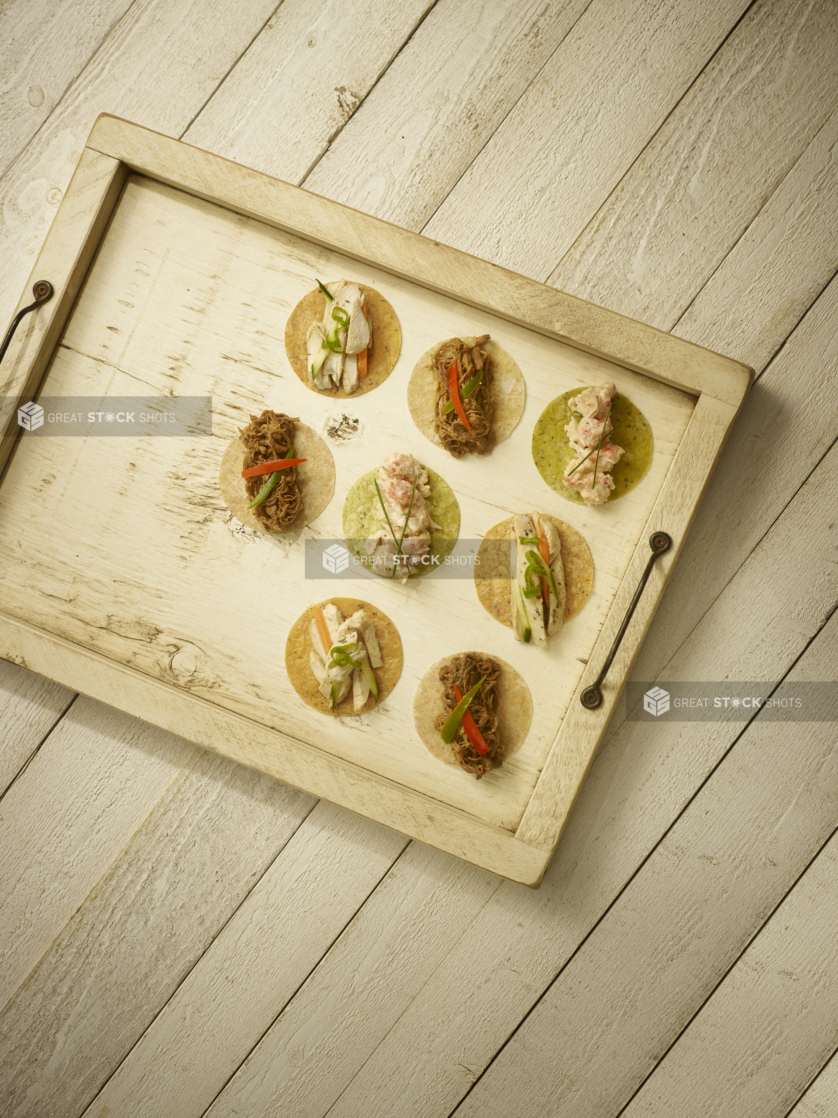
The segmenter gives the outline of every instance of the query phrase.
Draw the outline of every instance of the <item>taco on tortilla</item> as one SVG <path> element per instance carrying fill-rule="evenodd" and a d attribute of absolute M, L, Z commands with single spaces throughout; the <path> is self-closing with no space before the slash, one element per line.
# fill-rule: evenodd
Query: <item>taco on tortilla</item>
<path fill-rule="evenodd" d="M 529 513 L 511 517 L 489 529 L 480 545 L 475 565 L 475 585 L 479 601 L 495 619 L 512 628 L 516 639 L 544 647 L 584 605 L 591 591 L 593 580 L 593 563 L 590 551 L 582 535 L 568 523 L 543 513 Z"/>
<path fill-rule="evenodd" d="M 521 745 L 528 731 L 532 715 L 532 700 L 526 683 L 513 667 L 499 658 L 472 651 L 449 656 L 433 665 L 420 680 L 414 699 L 414 722 L 420 738 L 433 756 L 450 765 L 457 765 L 478 779 L 503 765 L 504 761 Z"/>
<path fill-rule="evenodd" d="M 288 319 L 285 332 L 285 346 L 289 361 L 300 379 L 312 390 L 343 398 L 368 392 L 382 383 L 393 369 L 401 348 L 401 329 L 395 312 L 387 300 L 374 289 L 362 284 L 341 279 L 325 284 L 321 282 L 297 304 Z"/>
<path fill-rule="evenodd" d="M 306 703 L 321 713 L 338 716 L 363 713 L 381 705 L 399 679 L 403 663 L 402 645 L 398 632 L 388 617 L 365 601 L 347 598 L 334 598 L 309 607 L 293 625 L 286 641 L 285 660 L 288 677 L 297 692 Z"/>
<path fill-rule="evenodd" d="M 245 526 L 261 532 L 279 533 L 304 527 L 322 513 L 333 496 L 335 481 L 334 460 L 324 440 L 297 418 L 267 409 L 257 416 L 252 416 L 249 424 L 228 444 L 221 461 L 219 480 L 221 494 L 228 508 Z"/>
<path fill-rule="evenodd" d="M 487 333 L 479 337 L 452 338 L 428 350 L 415 366 L 408 385 L 408 406 L 415 423 L 425 436 L 458 458 L 468 454 L 488 454 L 513 431 L 523 412 L 525 393 L 523 376 L 515 361 Z"/>

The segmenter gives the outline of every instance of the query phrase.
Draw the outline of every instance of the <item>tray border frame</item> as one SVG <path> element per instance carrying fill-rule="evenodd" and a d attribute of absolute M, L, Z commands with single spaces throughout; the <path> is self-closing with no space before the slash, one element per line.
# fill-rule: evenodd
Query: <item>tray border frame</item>
<path fill-rule="evenodd" d="M 98 116 L 18 306 L 27 304 L 32 283 L 46 276 L 58 293 L 16 335 L 6 357 L 12 374 L 2 391 L 11 401 L 0 421 L 0 477 L 21 429 L 16 424 L 17 403 L 36 394 L 129 173 L 137 173 L 331 249 L 689 393 L 698 398 L 676 455 L 613 601 L 568 710 L 557 731 L 527 807 L 515 831 L 494 826 L 427 796 L 55 635 L 0 612 L 0 656 L 152 724 L 516 882 L 537 888 L 551 859 L 719 457 L 754 377 L 750 367 L 457 250 L 109 114 Z M 675 545 L 656 565 L 604 687 L 604 703 L 596 712 L 583 709 L 577 697 L 594 679 L 622 619 L 648 557 L 648 536 L 658 527 L 671 533 Z M 329 222 L 337 207 L 343 220 Z"/>

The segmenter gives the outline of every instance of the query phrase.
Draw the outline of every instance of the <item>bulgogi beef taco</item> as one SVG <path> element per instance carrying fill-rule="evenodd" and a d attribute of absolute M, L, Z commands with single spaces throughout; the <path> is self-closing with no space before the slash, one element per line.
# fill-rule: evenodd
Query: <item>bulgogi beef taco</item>
<path fill-rule="evenodd" d="M 401 348 L 401 329 L 395 311 L 387 300 L 373 288 L 352 281 L 339 280 L 319 285 L 297 304 L 288 319 L 285 332 L 285 347 L 289 362 L 300 379 L 309 389 L 340 398 L 363 394 L 380 385 L 393 369 Z"/>
<path fill-rule="evenodd" d="M 510 355 L 487 335 L 476 337 L 451 338 L 427 351 L 415 366 L 408 385 L 408 405 L 415 423 L 426 437 L 456 457 L 472 454 L 489 454 L 497 444 L 507 438 L 521 417 L 525 398 L 524 380 L 519 368 Z"/>
<path fill-rule="evenodd" d="M 323 512 L 334 494 L 335 470 L 332 455 L 323 439 L 298 419 L 266 408 L 259 416 L 251 416 L 251 421 L 228 445 L 222 458 L 219 478 L 221 493 L 227 507 L 245 526 L 261 532 L 279 533 L 304 527 Z"/>
<path fill-rule="evenodd" d="M 446 764 L 457 765 L 479 779 L 487 773 L 501 767 L 506 759 L 521 745 L 528 731 L 532 715 L 532 702 L 528 687 L 518 672 L 503 660 L 478 652 L 466 652 L 447 657 L 433 665 L 420 680 L 414 699 L 414 722 L 420 738 L 431 753 Z"/>

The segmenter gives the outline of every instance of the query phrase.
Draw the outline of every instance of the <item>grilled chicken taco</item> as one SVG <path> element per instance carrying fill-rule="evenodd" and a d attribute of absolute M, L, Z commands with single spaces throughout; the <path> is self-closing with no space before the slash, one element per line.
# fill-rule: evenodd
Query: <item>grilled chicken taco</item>
<path fill-rule="evenodd" d="M 579 532 L 567 523 L 546 514 L 530 513 L 511 517 L 490 529 L 481 544 L 475 565 L 475 585 L 480 602 L 495 619 L 512 628 L 516 639 L 544 647 L 582 607 L 590 594 L 593 578 L 593 563 L 587 544 Z"/>
<path fill-rule="evenodd" d="M 338 397 L 362 394 L 377 386 L 390 374 L 399 354 L 401 343 L 401 330 L 393 308 L 377 291 L 362 284 L 343 279 L 324 284 L 318 281 L 318 287 L 305 296 L 292 312 L 286 325 L 285 342 L 288 359 L 300 379 L 311 389 Z"/>
<path fill-rule="evenodd" d="M 339 716 L 366 712 L 380 705 L 396 684 L 401 673 L 403 658 L 401 642 L 398 633 L 390 619 L 366 602 L 354 599 L 335 598 L 310 607 L 292 626 L 286 642 L 285 660 L 288 677 L 298 694 L 311 706 L 320 712 Z"/>
<path fill-rule="evenodd" d="M 525 393 L 523 377 L 516 363 L 488 334 L 477 337 L 453 338 L 429 350 L 415 366 L 408 387 L 408 403 L 413 420 L 425 436 L 457 458 L 468 454 L 488 454 L 512 432 L 523 412 Z"/>
<path fill-rule="evenodd" d="M 451 489 L 439 475 L 428 469 L 410 454 L 394 453 L 386 457 L 381 466 L 360 478 L 350 490 L 343 509 L 343 532 L 349 550 L 359 558 L 366 569 L 386 578 L 398 578 L 401 583 L 439 567 L 455 545 L 459 529 L 459 507 Z"/>
<path fill-rule="evenodd" d="M 532 715 L 532 701 L 526 684 L 517 671 L 504 661 L 479 652 L 467 652 L 445 658 L 432 666 L 421 679 L 414 700 L 414 722 L 420 738 L 434 756 L 450 765 L 458 765 L 478 779 L 498 767 L 520 746 L 529 728 Z"/>
<path fill-rule="evenodd" d="M 258 416 L 251 416 L 251 421 L 228 445 L 222 458 L 219 478 L 222 497 L 233 515 L 247 527 L 264 532 L 279 533 L 304 527 L 323 512 L 334 494 L 335 470 L 332 455 L 323 439 L 298 419 L 267 409 Z"/>

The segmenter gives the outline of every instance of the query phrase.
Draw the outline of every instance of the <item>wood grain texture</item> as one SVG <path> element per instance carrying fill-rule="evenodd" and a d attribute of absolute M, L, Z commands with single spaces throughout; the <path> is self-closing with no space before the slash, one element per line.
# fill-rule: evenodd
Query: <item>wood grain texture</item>
<path fill-rule="evenodd" d="M 838 1109 L 838 1054 L 834 1054 L 789 1113 L 787 1118 L 831 1118 Z"/>
<path fill-rule="evenodd" d="M 461 931 L 435 902 L 442 891 L 456 886 L 472 904 L 481 904 L 498 886 L 497 879 L 415 844 L 401 857 L 312 974 L 319 946 L 347 920 L 350 901 L 363 902 L 361 891 L 385 873 L 404 841 L 391 834 L 370 853 L 368 824 L 321 804 L 293 838 L 280 863 L 270 870 L 89 1109 L 87 1118 L 134 1110 L 149 1116 L 175 1112 L 182 1118 L 215 1113 L 272 1111 L 272 1099 L 281 1098 L 282 1114 L 325 1113 L 365 1042 L 368 1047 L 388 1020 L 392 1023 L 439 953 Z M 254 952 L 265 962 L 244 974 L 239 966 L 243 951 Z M 198 1052 L 189 1024 L 199 1018 L 208 1032 Z M 397 964 L 403 975 L 395 998 L 388 978 Z M 355 1051 L 348 1052 L 344 1043 L 347 1026 L 355 1034 Z M 233 1074 L 248 1056 L 242 1090 Z M 364 873 L 358 872 L 358 856 L 366 856 Z M 319 1072 L 333 1056 L 330 1074 Z M 295 912 L 293 922 L 282 915 Z"/>
<path fill-rule="evenodd" d="M 0 660 L 0 762 L 0 796 L 4 793 L 29 758 L 61 718 L 74 699 L 74 693 L 7 661 Z"/>
<path fill-rule="evenodd" d="M 0 175 L 1 177 L 57 106 L 110 29 L 127 11 L 134 0 L 41 0 L 36 5 L 27 0 L 8 0 L 3 5 L 4 34 L 0 46 L 0 72 L 3 76 L 0 92 Z"/>
<path fill-rule="evenodd" d="M 396 5 L 385 0 L 356 0 L 350 10 L 338 0 L 313 5 L 309 0 L 285 0 L 182 136 L 186 142 L 298 185 L 350 119 L 433 4 L 433 0 L 404 0 Z"/>
<path fill-rule="evenodd" d="M 589 5 L 589 0 L 526 0 L 514 4 L 489 0 L 440 0 L 359 110 L 350 127 L 337 136 L 306 178 L 306 189 L 416 231 L 420 231 L 476 157 Z"/>
<path fill-rule="evenodd" d="M 107 872 L 60 932 L 60 947 L 48 952 L 0 1018 L 4 1062 L 0 1087 L 4 1115 L 80 1114 L 163 1004 L 188 978 L 192 968 L 277 858 L 314 805 L 313 799 L 227 760 L 202 751 L 194 751 L 180 778 L 169 785 Z M 295 949 L 290 943 L 277 961 L 299 983 L 313 964 L 304 953 L 323 951 L 364 895 L 360 874 L 357 886 L 347 887 L 338 901 L 326 890 L 337 924 L 329 937 L 328 919 Z M 271 929 L 295 930 L 294 914 L 307 903 L 304 896 L 293 896 L 293 877 L 288 907 L 275 915 Z M 261 936 L 264 911 L 257 911 L 251 921 L 252 935 Z M 352 838 L 353 817 L 344 815 L 341 833 Z M 121 742 L 103 743 L 118 763 Z M 324 843 L 312 842 L 310 860 L 324 853 Z M 182 752 L 185 743 L 170 738 L 170 748 Z M 224 1043 L 229 1034 L 225 1026 L 214 1034 Z M 75 852 L 74 870 L 84 855 L 84 846 Z M 368 849 L 370 872 L 374 874 L 375 854 Z M 193 1016 L 183 1035 L 192 1036 Z"/>
<path fill-rule="evenodd" d="M 105 725 L 92 726 L 93 703 L 79 699 L 41 748 L 25 772 L 5 794 L 0 822 L 0 857 L 4 887 L 4 914 L 0 944 L 3 964 L 0 985 L 0 1005 L 5 1006 L 47 950 L 84 899 L 112 865 L 115 850 L 121 850 L 170 785 L 195 758 L 197 748 L 113 711 Z M 97 757 L 107 750 L 108 766 L 97 765 Z"/>
<path fill-rule="evenodd" d="M 834 60 L 838 54 L 838 10 L 829 2 L 805 0 L 788 4 L 759 0 L 740 22 L 549 277 L 549 282 L 664 329 L 671 329 L 804 152 L 838 104 L 838 89 L 834 80 Z M 730 308 L 740 327 L 751 307 L 735 298 Z M 744 265 L 741 274 L 750 278 L 754 268 Z M 834 178 L 834 166 L 823 178 Z"/>
<path fill-rule="evenodd" d="M 0 183 L 3 226 L 4 266 L 0 284 L 0 322 L 8 322 L 76 166 L 88 134 L 100 111 L 120 112 L 150 126 L 180 135 L 277 7 L 277 0 L 136 0 L 101 45 L 89 64 Z M 202 49 L 194 51 L 199 37 Z"/>
<path fill-rule="evenodd" d="M 734 991 L 754 980 L 748 953 L 737 963 L 738 956 L 838 826 L 838 740 L 833 723 L 810 723 L 789 750 L 789 724 L 767 721 L 760 713 L 569 965 L 565 968 L 455 1113 L 463 1118 L 514 1114 L 531 1118 L 548 1111 L 560 1118 L 616 1114 L 732 965 L 737 964 L 728 981 Z M 714 1047 L 704 1043 L 699 1074 L 688 1084 L 663 1074 L 659 1106 L 640 1106 L 637 1114 L 780 1116 L 812 1074 L 834 1046 L 838 982 L 833 949 L 836 844 L 831 843 L 809 873 L 776 915 L 780 946 L 767 926 L 765 953 L 755 944 L 752 956 L 765 967 L 786 950 L 792 971 L 800 967 L 802 981 L 793 994 L 789 976 L 777 975 L 779 1005 L 770 1006 L 772 983 L 760 994 L 760 1020 L 740 1049 L 736 1011 L 715 1018 L 715 1006 L 725 1004 L 725 982 L 705 1010 L 716 1023 Z M 834 616 L 789 675 L 789 681 L 832 679 L 838 659 L 838 618 Z M 789 924 L 811 930 L 806 946 L 792 947 L 784 933 Z M 702 1019 L 700 1015 L 664 1063 L 679 1067 L 679 1049 Z M 655 1096 L 655 1075 L 650 1082 L 650 1102 Z"/>
<path fill-rule="evenodd" d="M 766 1118 L 771 1115 L 783 1116 L 838 1044 L 838 962 L 833 935 L 838 924 L 838 840 L 834 836 L 819 854 L 675 1045 L 625 1110 L 625 1118 L 645 1118 L 677 1112 L 685 1118 L 717 1118 L 733 1109 L 740 1118 Z"/>
<path fill-rule="evenodd" d="M 529 895 L 506 883 L 475 916 L 461 940 L 446 954 L 414 1000 L 349 1083 L 329 1118 L 350 1118 L 382 1108 L 393 1118 L 451 1113 L 649 855 L 740 734 L 742 724 L 683 724 L 674 730 L 662 724 L 623 722 L 602 744 L 540 890 Z M 665 679 L 697 679 L 718 673 L 719 678 L 780 679 L 824 624 L 823 612 L 838 600 L 835 567 L 830 558 L 838 525 L 829 530 L 823 520 L 821 496 L 838 482 L 838 450 L 816 471 L 799 496 L 774 525 L 665 668 Z M 791 582 L 782 575 L 784 558 L 803 535 L 812 539 L 812 548 L 800 554 L 799 581 Z M 715 786 L 723 797 L 726 779 L 734 780 L 736 753 Z M 480 944 L 480 973 L 486 980 L 474 981 L 474 944 Z M 764 782 L 750 781 L 746 798 L 756 794 Z M 645 929 L 649 931 L 648 911 L 660 914 L 656 902 L 647 903 Z M 444 903 L 456 913 L 459 899 L 454 894 Z M 794 830 L 783 832 L 793 856 Z M 761 747 L 753 752 L 756 763 L 765 757 Z M 751 857 L 758 864 L 760 847 L 755 845 Z M 647 1034 L 637 1026 L 639 1042 Z M 794 795 L 790 784 L 782 795 Z"/>
<path fill-rule="evenodd" d="M 685 0 L 660 0 L 651 5 L 640 0 L 595 0 L 579 21 L 572 36 L 563 43 L 442 204 L 424 230 L 427 236 L 470 251 L 530 277 L 545 279 L 620 180 L 748 5 L 739 0 L 696 5 Z"/>

